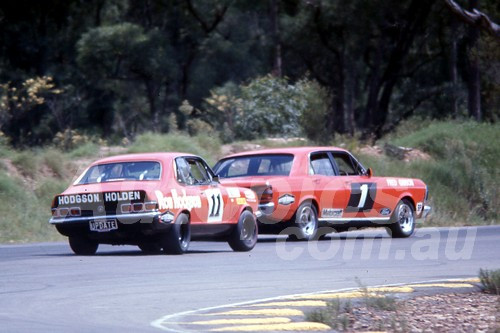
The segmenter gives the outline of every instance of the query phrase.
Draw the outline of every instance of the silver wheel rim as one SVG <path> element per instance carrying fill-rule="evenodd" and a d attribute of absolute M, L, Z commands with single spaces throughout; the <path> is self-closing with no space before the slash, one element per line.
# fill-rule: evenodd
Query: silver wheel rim
<path fill-rule="evenodd" d="M 400 205 L 398 212 L 398 222 L 403 233 L 407 234 L 411 232 L 413 229 L 414 222 L 414 218 L 413 211 L 409 205 L 403 203 L 403 204 Z"/>
<path fill-rule="evenodd" d="M 240 235 L 240 239 L 244 241 L 252 241 L 254 237 L 255 231 L 255 226 L 252 220 L 250 219 L 246 219 L 243 223 Z"/>
<path fill-rule="evenodd" d="M 299 227 L 302 231 L 305 236 L 309 236 L 313 235 L 316 229 L 316 221 L 315 214 L 311 207 L 310 206 L 306 206 L 301 210 L 298 222 Z"/>

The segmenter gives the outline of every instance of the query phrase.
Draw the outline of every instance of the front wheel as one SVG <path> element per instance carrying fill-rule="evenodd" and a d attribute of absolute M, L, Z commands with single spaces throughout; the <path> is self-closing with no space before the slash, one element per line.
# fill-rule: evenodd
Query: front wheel
<path fill-rule="evenodd" d="M 161 242 L 164 253 L 169 254 L 182 254 L 187 252 L 191 238 L 191 233 L 189 221 L 189 217 L 185 214 L 181 213 L 177 218 L 166 235 L 165 234 Z"/>
<path fill-rule="evenodd" d="M 412 203 L 405 199 L 402 199 L 398 204 L 391 217 L 390 221 L 391 223 L 389 227 L 391 236 L 394 238 L 406 238 L 410 236 L 414 233 L 415 227 L 415 216 L 414 209 Z"/>
<path fill-rule="evenodd" d="M 239 218 L 238 222 L 230 236 L 229 235 L 228 243 L 233 250 L 239 252 L 244 252 L 249 251 L 253 249 L 257 242 L 258 236 L 258 229 L 256 220 L 254 215 L 249 211 L 243 211 Z"/>
<path fill-rule="evenodd" d="M 317 212 L 315 206 L 311 202 L 307 201 L 301 204 L 297 210 L 295 214 L 295 228 L 294 233 L 290 234 L 290 238 L 293 240 L 302 240 L 307 241 L 311 240 L 316 236 L 318 229 L 318 223 Z"/>
<path fill-rule="evenodd" d="M 97 250 L 99 245 L 98 242 L 92 240 L 87 238 L 71 236 L 70 238 L 69 236 L 69 244 L 73 252 L 78 255 L 93 255 L 95 254 Z"/>

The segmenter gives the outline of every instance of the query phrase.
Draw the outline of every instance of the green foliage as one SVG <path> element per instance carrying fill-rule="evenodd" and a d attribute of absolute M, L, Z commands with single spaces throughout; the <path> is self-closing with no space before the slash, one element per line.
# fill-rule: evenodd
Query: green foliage
<path fill-rule="evenodd" d="M 92 142 L 86 142 L 86 143 L 79 145 L 73 149 L 68 152 L 68 155 L 72 158 L 88 157 L 97 155 L 99 151 L 99 146 L 96 144 Z"/>
<path fill-rule="evenodd" d="M 482 285 L 483 290 L 486 292 L 498 295 L 500 295 L 500 269 L 494 270 L 480 269 L 479 275 L 480 281 Z"/>
<path fill-rule="evenodd" d="M 365 154 L 359 154 L 360 159 L 365 166 L 373 168 L 376 175 L 385 176 L 400 176 L 420 178 L 429 186 L 430 203 L 433 208 L 433 212 L 425 223 L 432 225 L 460 225 L 464 223 L 471 224 L 498 223 L 500 201 L 498 197 L 499 175 L 497 164 L 500 148 L 496 143 L 499 129 L 497 124 L 479 124 L 472 122 L 435 122 L 426 127 L 388 141 L 393 144 L 420 149 L 429 153 L 433 159 L 407 162 L 392 159 L 386 156 L 372 156 Z"/>
<path fill-rule="evenodd" d="M 46 224 L 50 216 L 50 197 L 54 194 L 45 191 L 49 189 L 53 191 L 53 187 L 36 188 L 35 192 L 26 190 L 19 180 L 13 178 L 0 171 L 0 215 L 3 217 L 0 220 L 0 243 L 38 241 L 43 240 L 45 241 L 62 239 L 53 228 Z"/>
<path fill-rule="evenodd" d="M 327 325 L 336 330 L 347 330 L 350 325 L 348 314 L 352 311 L 352 305 L 350 300 L 345 300 L 338 298 L 333 300 L 329 301 L 326 308 L 319 308 L 312 311 L 306 313 L 306 321 L 319 322 Z"/>
<path fill-rule="evenodd" d="M 13 159 L 12 158 L 12 163 L 18 168 L 23 175 L 28 176 L 32 178 L 36 175 L 38 168 L 39 163 L 38 156 L 32 151 L 21 151 L 23 152 L 16 153 Z"/>
<path fill-rule="evenodd" d="M 183 152 L 198 155 L 207 158 L 207 162 L 212 165 L 220 155 L 220 141 L 216 138 L 203 135 L 192 137 L 180 133 L 163 135 L 149 132 L 138 136 L 131 146 L 128 148 L 128 152 L 132 153 L 147 152 Z"/>

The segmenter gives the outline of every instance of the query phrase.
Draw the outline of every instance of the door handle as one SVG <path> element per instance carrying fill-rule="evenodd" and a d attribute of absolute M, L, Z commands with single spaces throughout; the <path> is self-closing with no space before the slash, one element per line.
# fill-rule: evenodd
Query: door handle
<path fill-rule="evenodd" d="M 313 179 L 313 182 L 317 184 L 321 183 L 320 182 L 320 179 Z"/>

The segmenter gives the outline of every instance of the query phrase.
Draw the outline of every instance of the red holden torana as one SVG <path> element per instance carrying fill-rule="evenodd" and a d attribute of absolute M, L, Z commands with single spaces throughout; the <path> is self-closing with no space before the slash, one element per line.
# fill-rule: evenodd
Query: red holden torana
<path fill-rule="evenodd" d="M 427 186 L 419 179 L 392 177 L 374 177 L 371 169 L 366 169 L 346 150 L 334 147 L 300 147 L 262 150 L 241 153 L 228 156 L 220 160 L 213 169 L 225 185 L 246 187 L 255 191 L 259 199 L 260 214 L 258 220 L 260 233 L 279 233 L 286 229 L 291 238 L 307 240 L 324 235 L 331 228 L 323 228 L 318 236 L 318 228 L 325 226 L 333 227 L 337 231 L 344 231 L 354 228 L 383 226 L 387 228 L 392 237 L 408 237 L 413 234 L 415 227 L 415 219 L 425 217 L 431 209 L 425 203 L 428 195 Z"/>
<path fill-rule="evenodd" d="M 250 189 L 221 185 L 213 172 L 203 159 L 194 155 L 179 153 L 151 153 L 115 156 L 99 160 L 91 164 L 75 182 L 65 191 L 54 198 L 52 205 L 52 217 L 50 221 L 62 235 L 68 236 L 71 249 L 77 254 L 86 255 L 95 254 L 99 244 L 128 244 L 137 245 L 145 252 L 159 252 L 162 248 L 165 253 L 180 254 L 187 251 L 190 239 L 207 239 L 226 240 L 234 251 L 250 251 L 257 243 L 257 223 L 254 215 L 257 211 L 257 202 L 255 193 Z"/>

